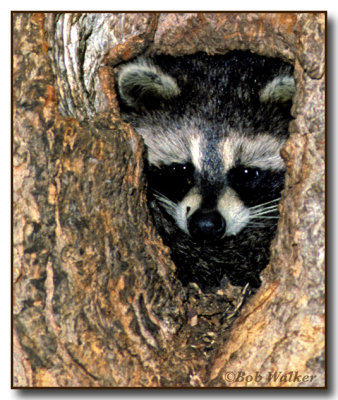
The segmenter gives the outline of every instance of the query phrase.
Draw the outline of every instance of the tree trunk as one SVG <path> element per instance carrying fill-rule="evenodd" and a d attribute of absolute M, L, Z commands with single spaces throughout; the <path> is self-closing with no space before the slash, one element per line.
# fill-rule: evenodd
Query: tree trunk
<path fill-rule="evenodd" d="M 325 220 L 325 59 L 326 13 L 312 13 L 44 13 L 13 13 L 13 323 L 13 387 L 173 387 L 294 386 L 325 387 Z M 263 284 L 258 292 L 247 300 L 246 289 L 230 287 L 228 293 L 204 294 L 194 284 L 185 289 L 175 278 L 175 265 L 153 226 L 148 213 L 143 172 L 144 143 L 130 126 L 121 120 L 114 90 L 114 67 L 141 53 L 181 55 L 200 51 L 223 54 L 232 49 L 247 49 L 262 55 L 280 57 L 294 64 L 297 90 L 292 111 L 291 136 L 283 151 L 287 170 L 286 185 L 280 205 L 281 215 L 277 236 L 272 245 L 270 265 L 262 273 Z"/>

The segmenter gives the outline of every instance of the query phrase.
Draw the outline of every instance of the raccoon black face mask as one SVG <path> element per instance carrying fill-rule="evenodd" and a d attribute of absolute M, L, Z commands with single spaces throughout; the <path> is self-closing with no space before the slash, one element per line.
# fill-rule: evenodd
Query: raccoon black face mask
<path fill-rule="evenodd" d="M 183 283 L 196 282 L 204 290 L 219 286 L 222 278 L 227 277 L 233 285 L 244 285 L 248 282 L 254 287 L 260 286 L 259 273 L 268 264 L 270 243 L 275 233 L 278 217 L 278 203 L 284 184 L 284 164 L 280 156 L 280 150 L 287 138 L 291 103 L 295 89 L 292 66 L 279 59 L 266 58 L 247 52 L 235 51 L 222 56 L 209 56 L 202 54 L 181 57 L 159 56 L 150 59 L 140 58 L 121 67 L 117 78 L 118 94 L 123 117 L 141 134 L 147 147 L 147 168 L 149 205 L 156 226 L 164 241 L 171 249 L 172 258 L 177 267 L 177 276 Z"/>

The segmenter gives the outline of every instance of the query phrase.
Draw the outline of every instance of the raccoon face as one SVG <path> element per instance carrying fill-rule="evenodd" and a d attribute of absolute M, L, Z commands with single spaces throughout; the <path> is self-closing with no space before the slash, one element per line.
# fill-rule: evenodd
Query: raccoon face
<path fill-rule="evenodd" d="M 234 132 L 230 132 L 226 139 L 220 140 L 213 145 L 207 140 L 192 140 L 190 144 L 190 154 L 185 158 L 178 159 L 167 165 L 155 165 L 149 163 L 147 171 L 150 189 L 154 197 L 166 213 L 170 215 L 180 229 L 197 241 L 219 241 L 228 236 L 237 235 L 243 228 L 263 225 L 266 221 L 270 222 L 278 218 L 277 207 L 284 181 L 284 171 L 283 164 L 279 151 L 284 142 L 280 139 L 264 134 L 259 135 L 251 139 Z M 196 127 L 189 130 L 199 131 Z"/>
<path fill-rule="evenodd" d="M 280 156 L 280 150 L 288 136 L 289 111 L 295 88 L 291 67 L 280 60 L 269 59 L 244 52 L 233 52 L 223 56 L 213 56 L 199 55 L 174 58 L 159 55 L 154 61 L 142 59 L 121 68 L 118 77 L 118 91 L 123 115 L 143 137 L 148 150 L 147 172 L 151 207 L 155 208 L 155 203 L 173 220 L 179 229 L 195 241 L 212 244 L 238 234 L 245 229 L 260 229 L 269 224 L 275 224 L 278 217 L 278 203 L 284 183 L 284 164 Z"/>

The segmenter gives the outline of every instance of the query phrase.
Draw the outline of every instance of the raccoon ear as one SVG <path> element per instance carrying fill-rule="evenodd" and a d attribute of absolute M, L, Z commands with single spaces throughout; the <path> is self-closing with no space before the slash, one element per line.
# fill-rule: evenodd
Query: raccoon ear
<path fill-rule="evenodd" d="M 280 103 L 284 104 L 292 100 L 292 98 L 295 92 L 295 84 L 294 79 L 292 75 L 282 75 L 276 77 L 267 83 L 265 87 L 259 92 L 259 95 L 261 103 Z"/>
<path fill-rule="evenodd" d="M 160 68 L 151 61 L 144 58 L 140 58 L 132 63 L 126 64 L 119 72 L 117 81 L 119 93 L 123 101 L 130 107 L 139 110 L 156 107 L 161 103 L 169 100 L 179 95 L 180 94 L 180 90 L 175 79 L 169 75 L 162 72 Z"/>

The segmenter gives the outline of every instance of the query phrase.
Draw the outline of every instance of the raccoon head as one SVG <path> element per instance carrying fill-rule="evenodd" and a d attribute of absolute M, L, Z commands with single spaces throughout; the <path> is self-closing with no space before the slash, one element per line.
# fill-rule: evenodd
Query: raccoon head
<path fill-rule="evenodd" d="M 288 135 L 289 109 L 295 89 L 291 66 L 283 63 L 275 63 L 263 57 L 236 53 L 217 57 L 199 56 L 190 56 L 180 58 L 158 57 L 155 61 L 140 59 L 122 67 L 118 75 L 118 91 L 123 115 L 143 137 L 148 151 L 147 173 L 151 207 L 156 202 L 181 230 L 198 242 L 217 242 L 237 234 L 246 228 L 257 229 L 277 220 L 278 216 L 278 202 L 284 183 L 284 164 L 280 156 L 280 150 Z"/>

